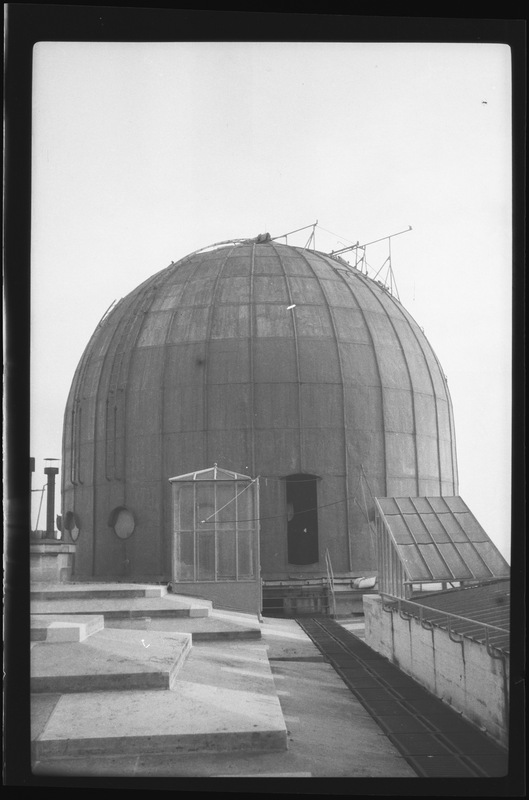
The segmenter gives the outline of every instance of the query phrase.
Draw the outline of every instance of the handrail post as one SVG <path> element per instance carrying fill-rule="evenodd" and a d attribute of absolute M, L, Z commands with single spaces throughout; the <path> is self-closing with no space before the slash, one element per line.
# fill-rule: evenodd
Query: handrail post
<path fill-rule="evenodd" d="M 333 612 L 331 616 L 334 618 L 336 617 L 336 605 L 334 587 L 334 581 L 333 577 L 332 566 L 328 549 L 326 549 L 325 553 L 325 557 L 327 572 L 327 578 L 331 593 L 332 603 Z"/>
<path fill-rule="evenodd" d="M 454 621 L 458 621 L 467 623 L 471 623 L 484 632 L 485 643 L 488 653 L 494 658 L 504 658 L 500 648 L 490 644 L 490 636 L 492 632 L 497 631 L 503 634 L 508 634 L 508 629 L 475 620 L 456 614 L 449 612 L 438 612 L 444 620 L 444 624 L 452 641 L 459 643 L 465 638 L 465 634 L 461 634 L 453 631 L 452 626 Z M 436 611 L 437 609 L 426 606 L 408 599 L 405 599 L 406 606 L 413 607 L 410 614 L 417 617 L 422 627 L 430 630 L 435 627 L 439 627 L 440 622 L 433 622 L 424 617 L 427 610 Z M 393 602 L 393 610 L 396 609 L 400 616 L 407 613 L 402 611 L 402 599 L 385 591 L 378 592 L 386 603 Z M 391 611 L 391 609 L 383 604 L 384 610 Z M 453 638 L 454 635 L 462 638 L 456 639 Z M 500 652 L 500 656 L 495 654 Z"/>

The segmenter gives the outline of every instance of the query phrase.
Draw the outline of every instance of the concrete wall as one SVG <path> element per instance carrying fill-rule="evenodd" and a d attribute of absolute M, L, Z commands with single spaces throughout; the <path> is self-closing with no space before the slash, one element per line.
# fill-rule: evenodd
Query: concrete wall
<path fill-rule="evenodd" d="M 30 580 L 34 582 L 63 582 L 71 580 L 76 547 L 72 544 L 52 541 L 30 543 Z"/>
<path fill-rule="evenodd" d="M 491 658 L 485 646 L 464 638 L 461 644 L 451 640 L 446 630 L 423 628 L 417 619 L 402 619 L 398 612 L 384 611 L 380 595 L 364 595 L 364 603 L 366 643 L 399 667 L 436 696 L 461 713 L 472 723 L 485 730 L 493 739 L 506 747 L 508 742 L 508 702 L 509 660 Z"/>
<path fill-rule="evenodd" d="M 214 608 L 239 611 L 239 612 L 260 614 L 261 606 L 260 581 L 203 582 L 181 583 L 170 581 L 174 593 L 203 598 L 212 601 Z"/>

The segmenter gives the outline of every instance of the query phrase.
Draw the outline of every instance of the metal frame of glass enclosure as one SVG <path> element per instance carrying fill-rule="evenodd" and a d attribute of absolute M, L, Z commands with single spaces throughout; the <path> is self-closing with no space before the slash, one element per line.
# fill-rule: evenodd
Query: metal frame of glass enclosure
<path fill-rule="evenodd" d="M 212 468 L 171 478 L 173 497 L 173 577 L 176 583 L 228 582 L 254 582 L 259 580 L 259 481 L 244 475 L 219 468 L 215 464 Z"/>

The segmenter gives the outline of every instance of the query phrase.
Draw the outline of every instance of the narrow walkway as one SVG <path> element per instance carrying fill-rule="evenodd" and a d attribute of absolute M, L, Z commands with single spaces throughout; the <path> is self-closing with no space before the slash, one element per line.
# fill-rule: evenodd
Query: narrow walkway
<path fill-rule="evenodd" d="M 462 777 L 504 777 L 508 770 L 508 759 L 506 750 L 497 745 L 444 703 L 334 620 L 325 617 L 298 618 L 298 623 L 338 673 L 350 690 L 372 716 L 419 777 L 433 778 Z"/>

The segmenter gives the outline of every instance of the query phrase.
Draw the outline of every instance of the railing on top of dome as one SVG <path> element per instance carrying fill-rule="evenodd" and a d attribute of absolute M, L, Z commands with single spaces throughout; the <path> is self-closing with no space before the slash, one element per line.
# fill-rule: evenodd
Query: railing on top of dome
<path fill-rule="evenodd" d="M 363 244 L 358 241 L 337 250 L 331 250 L 327 255 L 341 264 L 348 270 L 352 267 L 368 276 L 368 265 L 366 255 L 366 247 L 388 240 L 388 255 L 385 260 L 372 279 L 386 289 L 400 301 L 398 290 L 391 262 L 391 240 L 396 237 L 412 230 L 412 226 L 408 226 L 408 228 Z M 186 260 L 197 254 L 226 245 L 232 245 L 257 244 L 285 239 L 285 244 L 288 244 L 288 236 L 298 233 L 304 230 L 311 229 L 310 235 L 303 249 L 307 251 L 312 245 L 312 251 L 316 250 L 315 234 L 316 228 L 319 224 L 318 219 L 316 222 L 274 237 L 267 233 L 263 233 L 251 238 L 234 238 L 217 242 L 198 249 L 186 256 Z M 343 253 L 355 251 L 355 262 L 353 266 L 342 258 Z M 377 279 L 384 267 L 387 267 L 384 281 Z M 111 306 L 102 318 L 101 322 L 105 319 L 110 310 Z M 322 231 L 333 233 L 320 226 L 319 226 Z"/>
<path fill-rule="evenodd" d="M 315 248 L 315 229 L 318 224 L 317 219 L 316 222 L 311 224 L 278 236 L 272 237 L 268 232 L 259 234 L 252 238 L 234 238 L 217 242 L 198 249 L 189 254 L 185 260 L 199 253 L 225 245 L 240 245 L 256 243 L 261 243 L 275 241 L 285 237 L 285 243 L 288 243 L 288 236 L 306 229 L 311 228 L 313 229 L 304 249 L 308 249 L 311 243 L 314 250 Z"/>
<path fill-rule="evenodd" d="M 412 230 L 412 226 L 408 226 L 407 230 L 403 230 L 398 232 L 366 243 L 362 245 L 358 242 L 349 246 L 347 246 L 338 250 L 332 251 L 328 255 L 338 255 L 351 250 L 356 249 L 365 249 L 367 246 L 378 243 L 382 241 L 389 240 L 397 236 L 408 232 Z"/>
<path fill-rule="evenodd" d="M 394 237 L 408 232 L 412 230 L 412 226 L 408 226 L 408 228 L 390 235 L 362 244 L 358 242 L 342 248 L 338 250 L 331 251 L 328 255 L 342 261 L 342 254 L 355 250 L 355 262 L 353 266 L 356 270 L 360 270 L 363 274 L 368 275 L 368 265 L 366 255 L 367 247 L 384 241 L 388 241 L 388 255 L 387 257 L 372 279 L 376 281 L 385 288 L 400 301 L 400 298 L 392 266 L 391 241 Z M 378 280 L 378 277 L 386 265 L 385 281 Z"/>
<path fill-rule="evenodd" d="M 368 270 L 366 251 L 367 247 L 388 240 L 388 255 L 385 260 L 372 279 L 378 282 L 400 301 L 398 290 L 391 262 L 391 239 L 412 230 L 412 226 L 408 226 L 408 228 L 363 244 L 357 242 L 332 251 L 326 254 L 349 268 L 349 263 L 343 260 L 341 256 L 347 252 L 355 251 L 355 259 L 354 268 L 367 276 Z M 288 236 L 310 228 L 312 229 L 308 240 L 303 249 L 311 248 L 315 251 L 315 230 L 319 223 L 317 219 L 316 222 L 281 235 L 269 238 L 269 234 L 267 240 L 272 241 L 285 238 L 285 244 L 288 244 Z M 387 267 L 384 281 L 377 280 L 384 267 Z M 324 228 L 320 226 L 321 230 L 331 233 Z"/>
<path fill-rule="evenodd" d="M 289 236 L 312 227 L 312 230 L 308 240 L 303 249 L 308 249 L 312 242 L 312 249 L 315 250 L 315 229 L 318 224 L 318 219 L 316 222 L 311 224 L 294 230 L 282 235 L 270 238 L 270 241 L 273 241 L 284 238 L 285 240 L 285 244 L 288 244 L 288 236 Z"/>

